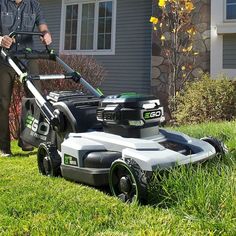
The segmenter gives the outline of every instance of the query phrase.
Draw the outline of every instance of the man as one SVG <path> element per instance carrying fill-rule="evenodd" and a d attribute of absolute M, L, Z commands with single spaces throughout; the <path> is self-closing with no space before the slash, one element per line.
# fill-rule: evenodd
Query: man
<path fill-rule="evenodd" d="M 31 32 L 35 30 L 36 26 L 38 27 L 38 31 L 42 32 L 43 36 L 41 40 L 44 44 L 49 45 L 52 41 L 51 35 L 40 7 L 40 3 L 36 0 L 0 0 L 0 11 L 1 15 L 0 22 L 0 47 L 6 48 L 11 50 L 22 49 L 28 47 L 33 48 L 33 37 L 20 35 L 16 36 L 16 39 L 13 39 L 8 36 L 12 31 L 29 31 Z M 9 118 L 8 114 L 9 110 L 14 81 L 16 75 L 12 68 L 4 61 L 0 58 L 0 156 L 4 156 L 7 157 L 11 156 L 10 140 L 9 123 Z M 38 70 L 37 64 L 33 61 L 29 61 L 28 64 L 29 71 L 36 74 Z M 17 144 L 22 147 L 22 150 L 27 151 L 33 150 L 31 149 L 33 148 L 29 146 L 21 141 Z M 39 85 L 35 83 L 35 87 L 39 88 Z M 29 95 L 29 91 L 26 91 L 26 94 Z"/>

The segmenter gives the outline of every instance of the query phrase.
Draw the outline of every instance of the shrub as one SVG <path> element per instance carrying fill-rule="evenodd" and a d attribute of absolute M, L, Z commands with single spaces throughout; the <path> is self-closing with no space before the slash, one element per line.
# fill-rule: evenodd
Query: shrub
<path fill-rule="evenodd" d="M 88 82 L 92 84 L 95 88 L 100 85 L 104 77 L 105 72 L 102 66 L 98 64 L 94 58 L 83 56 L 74 55 L 72 56 L 61 56 L 61 59 L 72 68 L 80 73 Z M 24 91 L 23 91 L 21 83 L 16 79 L 14 86 L 12 98 L 12 101 L 9 112 L 10 120 L 10 124 L 9 122 L 10 128 L 11 138 L 15 140 L 18 136 L 19 124 L 19 118 L 21 110 L 21 99 L 24 95 Z M 82 90 L 81 85 L 77 84 L 70 80 L 48 80 L 42 82 L 43 93 L 46 94 L 50 91 L 75 90 L 78 89 Z M 46 60 L 39 60 L 39 64 L 40 74 L 57 74 L 64 73 L 63 68 L 56 63 L 52 61 Z"/>
<path fill-rule="evenodd" d="M 184 92 L 177 95 L 176 101 L 177 103 L 177 111 L 173 115 L 177 122 L 182 124 L 187 123 L 198 123 L 206 121 L 210 121 L 229 120 L 233 119 L 236 115 L 236 87 L 234 83 L 228 79 L 223 77 L 218 79 L 211 79 L 208 75 L 204 75 L 201 79 L 195 82 L 189 83 L 187 85 Z"/>
<path fill-rule="evenodd" d="M 21 83 L 17 80 L 15 80 L 12 97 L 12 101 L 9 110 L 9 125 L 11 137 L 13 139 L 17 139 L 18 135 L 19 126 L 20 124 L 19 119 L 19 115 L 21 111 L 21 98 L 23 97 L 24 93 Z"/>

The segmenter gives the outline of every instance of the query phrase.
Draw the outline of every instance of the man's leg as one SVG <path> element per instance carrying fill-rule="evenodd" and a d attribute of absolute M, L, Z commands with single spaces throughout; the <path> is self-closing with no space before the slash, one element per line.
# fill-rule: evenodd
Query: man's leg
<path fill-rule="evenodd" d="M 39 73 L 39 68 L 38 63 L 34 60 L 32 60 L 28 62 L 29 73 L 33 75 L 38 75 Z M 32 81 L 33 84 L 40 93 L 42 89 L 41 88 L 41 82 L 38 80 L 34 80 L 36 81 Z M 32 93 L 27 89 L 29 88 L 24 87 L 25 91 L 26 97 L 30 98 L 34 97 Z"/>
<path fill-rule="evenodd" d="M 14 81 L 14 71 L 9 67 L 4 65 L 0 65 L 0 149 L 2 153 L 6 153 L 9 154 L 11 153 L 10 144 L 10 140 L 9 121 L 9 109 L 13 87 Z"/>

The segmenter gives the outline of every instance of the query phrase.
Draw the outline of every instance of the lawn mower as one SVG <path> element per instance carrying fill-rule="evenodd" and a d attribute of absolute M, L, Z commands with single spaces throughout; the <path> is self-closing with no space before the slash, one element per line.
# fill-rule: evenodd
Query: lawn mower
<path fill-rule="evenodd" d="M 154 171 L 172 168 L 176 166 L 200 162 L 213 158 L 218 153 L 224 154 L 226 150 L 223 143 L 212 137 L 206 137 L 202 139 L 193 138 L 179 132 L 172 131 L 159 127 L 164 118 L 163 108 L 157 98 L 151 95 L 145 95 L 134 93 L 125 93 L 116 95 L 104 96 L 84 79 L 51 50 L 47 47 L 45 51 L 25 50 L 21 51 L 1 50 L 1 55 L 16 72 L 21 83 L 25 85 L 33 94 L 35 98 L 24 98 L 23 103 L 23 110 L 25 125 L 20 137 L 26 142 L 38 148 L 37 155 L 38 167 L 41 174 L 48 176 L 61 176 L 69 180 L 97 187 L 109 185 L 112 194 L 125 202 L 145 202 L 147 198 L 147 190 L 148 180 Z M 48 79 L 70 79 L 82 85 L 90 94 L 79 91 L 52 91 L 46 96 L 42 96 L 31 81 Z M 48 59 L 60 64 L 65 70 L 65 74 L 41 75 L 32 75 L 28 73 L 27 67 L 24 63 L 24 59 Z M 41 33 L 17 32 L 12 32 L 11 37 L 24 34 L 41 36 Z"/>

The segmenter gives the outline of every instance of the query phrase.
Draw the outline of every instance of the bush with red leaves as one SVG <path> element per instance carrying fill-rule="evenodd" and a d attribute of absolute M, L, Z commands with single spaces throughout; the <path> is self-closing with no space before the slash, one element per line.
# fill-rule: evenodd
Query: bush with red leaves
<path fill-rule="evenodd" d="M 72 68 L 80 73 L 86 81 L 96 88 L 100 85 L 104 77 L 105 72 L 103 67 L 97 63 L 95 59 L 91 57 L 75 55 L 62 55 L 61 59 Z M 21 99 L 24 95 L 24 92 L 21 83 L 16 79 L 14 86 L 11 105 L 9 111 L 9 117 L 10 122 L 9 122 L 11 137 L 13 139 L 18 139 L 19 122 L 19 118 L 21 111 Z M 78 84 L 71 80 L 48 80 L 46 81 L 42 81 L 42 85 L 43 93 L 46 94 L 51 91 L 80 90 L 84 92 L 82 86 Z M 63 68 L 57 63 L 53 61 L 45 60 L 38 60 L 40 70 L 40 74 L 60 74 L 64 73 Z"/>

